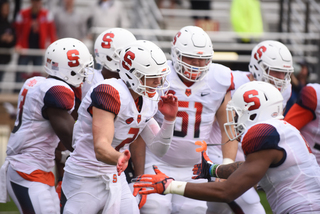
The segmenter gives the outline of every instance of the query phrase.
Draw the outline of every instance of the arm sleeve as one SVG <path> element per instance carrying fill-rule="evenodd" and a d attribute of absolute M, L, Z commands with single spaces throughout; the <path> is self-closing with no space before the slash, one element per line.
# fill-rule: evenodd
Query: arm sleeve
<path fill-rule="evenodd" d="M 295 127 L 299 130 L 305 126 L 307 124 L 314 119 L 314 114 L 309 110 L 302 107 L 296 103 L 290 108 L 284 119 L 286 121 Z"/>
<path fill-rule="evenodd" d="M 143 139 L 148 147 L 152 153 L 159 157 L 162 157 L 167 151 L 168 150 L 171 143 L 173 134 L 174 126 L 174 121 L 168 121 L 164 119 L 161 128 L 161 130 L 157 122 L 152 118 L 147 124 L 146 126 L 140 134 Z"/>
<path fill-rule="evenodd" d="M 74 92 L 68 88 L 63 86 L 53 86 L 47 91 L 44 97 L 44 104 L 46 108 L 50 107 L 68 110 L 68 111 L 72 109 L 74 105 L 75 95 L 74 97 Z"/>
<path fill-rule="evenodd" d="M 91 92 L 92 106 L 113 113 L 116 115 L 118 115 L 120 108 L 121 105 L 119 92 L 113 86 L 106 84 L 101 84 L 94 88 L 92 94 Z"/>
<path fill-rule="evenodd" d="M 316 92 L 314 88 L 310 86 L 306 86 L 301 90 L 298 101 L 292 106 L 286 115 L 284 119 L 286 121 L 300 130 L 303 127 L 308 123 L 313 120 L 317 118 L 315 113 L 317 106 L 317 96 Z"/>
<path fill-rule="evenodd" d="M 283 149 L 278 146 L 278 144 L 280 140 L 280 136 L 275 127 L 271 125 L 267 124 L 258 124 L 253 126 L 249 129 L 245 135 L 242 140 L 242 148 L 243 150 L 245 155 L 262 150 L 267 149 L 276 149 L 281 150 Z"/>

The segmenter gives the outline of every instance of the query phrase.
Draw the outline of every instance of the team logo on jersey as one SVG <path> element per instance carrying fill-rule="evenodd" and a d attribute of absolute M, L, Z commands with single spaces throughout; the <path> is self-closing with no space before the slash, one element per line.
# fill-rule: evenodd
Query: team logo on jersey
<path fill-rule="evenodd" d="M 201 92 L 201 97 L 206 96 L 210 94 L 209 92 Z"/>
<path fill-rule="evenodd" d="M 187 97 L 188 95 L 188 98 L 191 94 L 191 89 L 186 89 L 185 93 Z"/>
<path fill-rule="evenodd" d="M 141 119 L 141 115 L 139 114 L 137 117 L 137 122 L 140 123 Z"/>
<path fill-rule="evenodd" d="M 37 82 L 37 80 L 35 79 L 33 79 L 31 80 L 26 84 L 30 87 L 33 87 Z"/>
<path fill-rule="evenodd" d="M 127 125 L 128 124 L 131 124 L 132 123 L 134 119 L 132 117 L 126 120 Z"/>

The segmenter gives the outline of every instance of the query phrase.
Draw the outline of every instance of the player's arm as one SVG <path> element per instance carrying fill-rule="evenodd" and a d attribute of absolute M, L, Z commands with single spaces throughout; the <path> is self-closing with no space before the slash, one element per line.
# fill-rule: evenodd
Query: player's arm
<path fill-rule="evenodd" d="M 139 135 L 137 139 L 131 144 L 130 145 L 131 158 L 134 168 L 134 172 L 136 177 L 137 176 L 142 175 L 144 172 L 145 161 L 145 157 L 146 145 L 142 137 Z"/>
<path fill-rule="evenodd" d="M 314 119 L 314 115 L 312 111 L 308 109 L 302 107 L 296 103 L 290 108 L 290 109 L 287 113 L 284 119 L 286 121 L 295 127 L 300 130 L 303 127 Z"/>
<path fill-rule="evenodd" d="M 225 131 L 224 126 L 224 125 L 227 121 L 227 116 L 226 107 L 228 103 L 231 99 L 231 92 L 229 91 L 225 96 L 223 102 L 217 111 L 216 116 L 218 122 L 220 127 L 221 132 L 221 136 L 222 144 L 228 141 L 229 139 Z M 238 147 L 238 141 L 234 140 L 235 141 L 231 141 L 221 146 L 222 150 L 223 159 L 223 163 L 230 163 L 234 161 L 235 159 Z"/>
<path fill-rule="evenodd" d="M 107 164 L 113 165 L 117 165 L 118 161 L 122 154 L 122 153 L 117 151 L 113 148 L 111 144 L 114 136 L 114 124 L 115 114 L 108 111 L 107 111 L 93 107 L 92 110 L 92 129 L 94 145 L 94 149 L 97 160 L 101 161 Z"/>
<path fill-rule="evenodd" d="M 161 157 L 166 153 L 169 148 L 172 139 L 174 128 L 174 124 L 178 110 L 178 102 L 177 97 L 171 94 L 167 94 L 169 95 L 162 96 L 158 104 L 158 108 L 160 112 L 164 115 L 164 119 L 161 128 L 159 126 L 155 119 L 151 118 L 148 122 L 146 126 L 140 134 L 142 138 L 152 153 L 159 157 Z"/>
<path fill-rule="evenodd" d="M 251 153 L 247 157 L 246 161 L 236 170 L 231 174 L 225 182 L 192 183 L 186 182 L 174 181 L 174 179 L 167 176 L 157 169 L 155 169 L 156 175 L 144 175 L 137 178 L 136 181 L 140 181 L 143 183 L 137 183 L 133 186 L 136 188 L 140 188 L 145 187 L 154 189 L 145 190 L 138 192 L 141 194 L 160 193 L 158 194 L 178 194 L 187 197 L 200 200 L 209 201 L 225 202 L 229 203 L 237 198 L 250 188 L 259 182 L 269 168 L 270 164 L 274 164 L 279 162 L 283 156 L 283 152 L 275 149 L 266 149 Z M 222 169 L 229 166 L 227 165 L 220 165 Z"/>
<path fill-rule="evenodd" d="M 69 151 L 73 151 L 72 144 L 72 140 L 73 128 L 75 121 L 72 116 L 68 113 L 68 110 L 64 109 L 56 108 L 52 107 L 48 107 L 45 111 L 46 115 L 49 120 L 52 127 L 58 137 L 59 137 L 60 141 Z"/>
<path fill-rule="evenodd" d="M 286 121 L 300 130 L 302 128 L 308 123 L 316 118 L 316 116 L 315 112 L 318 105 L 317 100 L 317 94 L 315 90 L 312 86 L 308 86 L 303 87 L 300 93 L 300 96 L 297 102 L 290 109 L 287 113 L 284 119 Z"/>
<path fill-rule="evenodd" d="M 237 198 L 250 188 L 258 183 L 265 174 L 269 167 L 271 163 L 275 163 L 279 161 L 283 155 L 281 151 L 273 149 L 263 150 L 249 154 L 247 157 L 245 162 L 236 170 L 231 174 L 225 182 L 214 182 L 197 184 L 191 183 L 187 183 L 185 189 L 184 196 L 191 198 L 209 201 L 213 201 L 230 202 Z M 225 170 L 230 168 L 228 165 L 221 165 L 218 169 L 218 175 Z"/>

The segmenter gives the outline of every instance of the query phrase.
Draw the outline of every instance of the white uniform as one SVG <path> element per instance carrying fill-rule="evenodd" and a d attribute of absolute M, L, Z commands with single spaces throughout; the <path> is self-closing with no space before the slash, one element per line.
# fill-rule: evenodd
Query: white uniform
<path fill-rule="evenodd" d="M 50 171 L 54 168 L 55 149 L 59 143 L 59 139 L 55 133 L 48 119 L 43 113 L 46 108 L 51 107 L 64 109 L 71 113 L 74 107 L 75 99 L 74 93 L 70 86 L 64 82 L 53 78 L 34 77 L 27 80 L 24 84 L 20 92 L 18 102 L 18 113 L 14 128 L 9 139 L 7 149 L 7 156 L 6 160 L 8 164 L 7 182 L 7 186 L 9 193 L 19 208 L 21 212 L 52 213 L 60 213 L 59 199 L 54 186 L 54 174 Z M 24 207 L 23 205 L 19 206 L 19 200 L 24 200 L 25 204 L 31 203 L 33 206 Z"/>
<path fill-rule="evenodd" d="M 320 168 L 317 163 L 315 157 L 311 152 L 309 145 L 303 138 L 298 130 L 288 123 L 282 120 L 277 120 L 271 119 L 254 125 L 248 128 L 241 137 L 242 147 L 245 155 L 264 149 L 276 149 L 284 152 L 284 158 L 277 164 L 271 165 L 264 176 L 259 183 L 266 193 L 268 201 L 272 209 L 273 213 L 281 214 L 292 213 L 320 213 Z"/>
<path fill-rule="evenodd" d="M 141 111 L 139 112 L 130 92 L 124 82 L 120 79 L 106 79 L 91 88 L 83 100 L 78 111 L 78 119 L 75 125 L 74 130 L 73 142 L 74 150 L 67 162 L 65 168 L 65 174 L 62 184 L 62 190 L 67 200 L 64 209 L 64 213 L 78 213 L 81 211 L 84 213 L 95 213 L 102 209 L 104 213 L 139 213 L 138 205 L 129 188 L 123 172 L 119 178 L 115 165 L 109 165 L 97 160 L 95 155 L 93 142 L 92 129 L 92 106 L 114 113 L 116 116 L 114 123 L 115 130 L 112 145 L 116 150 L 121 151 L 126 144 L 132 143 L 146 126 L 149 121 L 157 111 L 157 103 L 141 95 L 142 103 Z"/>
<path fill-rule="evenodd" d="M 235 89 L 231 91 L 231 96 L 233 96 L 234 92 L 242 85 L 250 81 L 249 77 L 250 73 L 251 72 L 239 71 L 232 71 L 232 72 L 234 79 L 234 83 Z M 222 163 L 222 155 L 221 146 L 209 146 L 208 149 L 208 155 L 211 160 L 215 163 Z M 219 125 L 217 121 L 215 121 L 215 122 L 210 133 L 210 136 L 209 141 L 206 142 L 209 144 L 217 144 L 221 143 L 221 133 Z M 283 108 L 285 109 L 287 103 L 290 98 L 292 90 L 292 88 L 291 84 L 282 92 L 283 100 Z M 243 151 L 242 150 L 240 144 L 239 145 L 236 160 L 237 161 L 244 161 Z"/>
<path fill-rule="evenodd" d="M 251 188 L 245 193 L 237 199 L 235 201 L 245 213 L 263 213 L 265 212 L 261 204 L 260 205 L 260 200 L 259 196 L 253 188 Z M 234 77 L 234 81 L 235 89 L 231 91 L 231 95 L 233 95 L 237 88 L 246 83 L 250 81 L 249 75 L 251 74 L 250 72 L 238 71 L 232 71 Z M 222 155 L 221 146 L 208 146 L 208 156 L 213 162 L 218 164 L 222 163 Z M 210 136 L 209 141 L 206 142 L 209 144 L 217 144 L 221 143 L 221 133 L 219 125 L 217 121 L 214 122 Z M 219 209 L 219 213 L 231 213 L 231 211 L 226 204 L 222 203 L 214 202 L 208 202 L 208 210 L 215 210 Z M 283 108 L 285 108 L 288 101 L 291 95 L 292 88 L 290 84 L 283 92 L 282 94 L 284 98 L 283 103 Z M 241 143 L 239 143 L 237 155 L 235 161 L 244 161 L 244 157 L 243 152 L 241 147 Z"/>
<path fill-rule="evenodd" d="M 318 164 L 320 165 L 320 134 L 319 130 L 320 124 L 320 104 L 319 106 L 320 100 L 320 85 L 316 83 L 312 84 L 307 84 L 307 86 L 302 89 L 299 100 L 297 103 L 304 108 L 308 109 L 312 111 L 314 115 L 314 120 L 313 120 L 304 126 L 300 131 L 301 133 L 309 144 L 313 153 L 314 153 L 317 159 Z"/>
<path fill-rule="evenodd" d="M 147 148 L 146 157 L 145 174 L 154 174 L 152 165 L 157 165 L 161 171 L 168 175 L 173 177 L 178 180 L 192 182 L 207 182 L 203 179 L 199 180 L 191 180 L 193 165 L 201 162 L 201 154 L 195 151 L 197 147 L 194 143 L 198 140 L 206 140 L 209 138 L 211 127 L 213 123 L 216 112 L 223 101 L 228 90 L 233 89 L 232 75 L 230 69 L 224 66 L 217 64 L 212 64 L 204 79 L 188 87 L 182 82 L 172 66 L 172 63 L 169 59 L 168 64 L 172 72 L 168 75 L 167 79 L 170 84 L 170 92 L 178 97 L 178 103 L 179 107 L 175 124 L 174 135 L 169 149 L 165 155 L 161 158 L 156 157 Z M 160 214 L 173 212 L 176 213 L 205 213 L 206 209 L 206 202 L 191 199 L 178 195 L 159 195 L 154 194 L 148 195 L 146 204 L 141 208 L 141 213 L 158 213 Z M 159 112 L 159 110 L 155 118 L 160 124 L 164 116 Z"/>
<path fill-rule="evenodd" d="M 82 99 L 80 100 L 83 100 L 86 95 L 86 94 L 90 89 L 90 88 L 98 83 L 102 82 L 104 79 L 104 78 L 101 72 L 103 70 L 94 70 L 94 72 L 89 74 L 87 78 L 86 76 L 86 80 L 83 84 L 82 89 Z"/>

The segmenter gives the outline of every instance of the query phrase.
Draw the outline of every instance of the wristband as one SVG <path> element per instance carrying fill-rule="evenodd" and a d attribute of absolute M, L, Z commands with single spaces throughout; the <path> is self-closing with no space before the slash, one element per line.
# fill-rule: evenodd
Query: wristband
<path fill-rule="evenodd" d="M 229 158 L 223 158 L 222 166 L 223 165 L 233 163 L 234 163 L 234 160 L 233 160 Z"/>
<path fill-rule="evenodd" d="M 176 181 L 172 181 L 166 189 L 163 194 L 170 194 L 168 193 L 182 195 L 183 197 L 185 190 L 185 189 L 187 182 Z"/>
<path fill-rule="evenodd" d="M 213 177 L 217 177 L 218 178 L 217 174 L 216 171 L 217 173 L 216 169 L 218 168 L 219 164 L 214 164 L 216 165 L 211 165 L 211 166 L 209 170 L 210 176 Z"/>

